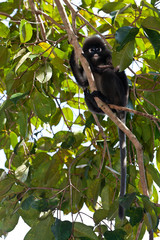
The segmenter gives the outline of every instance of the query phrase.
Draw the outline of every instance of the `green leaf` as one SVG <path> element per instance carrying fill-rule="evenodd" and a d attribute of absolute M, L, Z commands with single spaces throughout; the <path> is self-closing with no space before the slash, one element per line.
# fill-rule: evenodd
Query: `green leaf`
<path fill-rule="evenodd" d="M 52 227 L 53 221 L 54 221 L 52 216 L 50 214 L 49 216 L 43 219 L 40 219 L 40 221 L 37 220 L 32 227 L 25 237 L 24 240 L 36 240 L 34 239 L 41 240 L 45 240 L 43 239 L 49 240 L 53 240 L 53 234 L 51 230 L 51 225 Z"/>
<path fill-rule="evenodd" d="M 109 210 L 109 187 L 107 184 L 103 189 L 101 195 L 102 201 L 102 205 L 105 210 Z"/>
<path fill-rule="evenodd" d="M 151 165 L 147 165 L 146 168 L 148 172 L 149 172 L 152 177 L 152 178 L 156 184 L 160 187 L 160 174 L 157 169 L 155 169 L 153 165 L 149 164 Z"/>
<path fill-rule="evenodd" d="M 158 194 L 159 194 L 158 190 L 153 184 L 153 190 L 152 199 L 154 200 L 151 200 L 155 203 L 158 203 L 159 198 Z"/>
<path fill-rule="evenodd" d="M 57 208 L 58 200 L 57 198 L 51 199 L 38 199 L 33 196 L 32 194 L 31 196 L 30 196 L 26 199 L 23 201 L 21 206 L 23 210 L 29 210 L 31 208 L 38 210 L 40 212 L 44 212 L 46 211 L 55 209 L 56 206 Z"/>
<path fill-rule="evenodd" d="M 25 139 L 28 135 L 28 114 L 24 111 L 22 112 L 21 110 L 18 114 L 18 118 L 17 122 L 18 122 L 20 128 L 20 132 L 21 136 Z"/>
<path fill-rule="evenodd" d="M 160 170 L 160 147 L 159 147 L 156 154 L 156 161 L 159 172 Z"/>
<path fill-rule="evenodd" d="M 160 31 L 160 19 L 156 17 L 151 16 L 147 17 L 147 18 L 143 20 L 142 25 L 142 27 L 149 29 L 156 30 Z"/>
<path fill-rule="evenodd" d="M 66 140 L 69 136 L 73 136 L 73 133 L 71 132 L 64 131 L 61 131 L 57 132 L 54 136 L 54 140 L 55 138 L 56 143 L 60 143 Z"/>
<path fill-rule="evenodd" d="M 31 54 L 31 52 L 27 52 L 19 61 L 15 69 L 15 72 L 17 72 L 17 71 L 26 60 L 28 57 L 29 59 L 29 57 Z"/>
<path fill-rule="evenodd" d="M 136 224 L 141 222 L 143 218 L 144 212 L 143 208 L 139 207 L 137 208 L 134 207 L 130 208 L 130 209 L 126 211 L 126 215 L 130 217 L 130 224 L 133 226 L 137 225 Z"/>
<path fill-rule="evenodd" d="M 4 124 L 5 125 L 7 120 L 4 110 L 0 110 L 0 124 L 1 122 L 0 127 L 0 131 L 4 128 Z"/>
<path fill-rule="evenodd" d="M 139 31 L 139 29 L 135 27 L 127 26 L 125 26 L 120 28 L 116 31 L 115 36 L 116 41 L 121 45 L 118 48 L 117 46 L 117 50 L 120 51 L 126 44 L 127 43 L 131 41 L 135 40 L 135 38 Z"/>
<path fill-rule="evenodd" d="M 68 101 L 67 102 L 70 107 L 78 109 L 79 108 L 82 110 L 87 110 L 87 108 L 84 98 L 77 97 L 73 97 L 75 98 Z"/>
<path fill-rule="evenodd" d="M 1 38 L 7 38 L 7 37 L 10 32 L 9 28 L 4 24 L 5 23 L 0 22 L 0 34 Z"/>
<path fill-rule="evenodd" d="M 71 180 L 74 187 L 73 186 L 72 193 L 72 212 L 75 213 L 79 211 L 77 210 L 80 210 L 82 206 L 81 202 L 82 198 L 81 192 L 82 190 L 82 179 L 77 176 L 72 176 Z"/>
<path fill-rule="evenodd" d="M 14 179 L 6 178 L 0 181 L 0 196 L 1 196 L 7 193 L 11 188 L 15 182 L 15 180 Z"/>
<path fill-rule="evenodd" d="M 126 4 L 121 2 L 109 2 L 103 5 L 103 7 L 98 11 L 104 11 L 106 13 L 110 13 L 114 11 L 119 10 L 124 7 L 126 6 Z"/>
<path fill-rule="evenodd" d="M 147 38 L 148 38 L 152 45 L 154 49 L 156 57 L 158 56 L 160 49 L 160 34 L 156 31 L 150 29 L 144 28 L 143 27 L 144 31 L 144 32 Z"/>
<path fill-rule="evenodd" d="M 150 214 L 144 214 L 144 222 L 147 228 L 148 232 L 151 231 L 152 231 L 153 227 L 152 226 L 152 222 Z"/>
<path fill-rule="evenodd" d="M 59 58 L 64 60 L 65 57 L 67 57 L 66 53 L 61 50 L 58 48 L 54 48 L 54 51 Z"/>
<path fill-rule="evenodd" d="M 153 203 L 149 201 L 148 197 L 144 196 L 142 196 L 142 199 L 144 206 L 146 214 L 144 217 L 144 219 L 147 224 L 146 223 L 148 230 L 149 232 L 151 229 L 154 230 L 157 228 L 158 222 L 158 217 L 155 211 Z"/>
<path fill-rule="evenodd" d="M 15 104 L 18 102 L 16 101 L 20 101 L 19 100 L 24 98 L 28 93 L 17 93 L 13 94 L 10 98 L 10 100 Z"/>
<path fill-rule="evenodd" d="M 60 199 L 55 198 L 53 199 L 42 199 L 38 200 L 40 199 L 35 199 L 35 200 L 32 204 L 32 208 L 37 210 L 41 212 L 46 212 L 44 211 L 52 210 L 52 211 L 57 207 L 59 200 Z"/>
<path fill-rule="evenodd" d="M 64 64 L 64 59 L 60 59 L 59 57 L 55 56 L 53 57 L 55 58 L 52 58 L 51 62 L 50 62 L 54 68 L 58 69 L 59 71 L 64 72 L 66 71 L 66 68 Z M 50 55 L 49 57 L 51 58 Z"/>
<path fill-rule="evenodd" d="M 54 115 L 56 111 L 56 106 L 54 100 L 51 99 L 45 96 L 39 92 L 36 92 L 33 99 L 33 103 L 35 111 L 37 115 L 41 120 L 45 122 L 49 122 L 50 119 L 52 115 Z"/>
<path fill-rule="evenodd" d="M 13 230 L 17 224 L 18 222 L 19 216 L 20 215 L 16 213 L 12 214 L 9 214 L 8 212 L 8 216 L 5 217 L 1 223 L 0 221 L 1 226 L 1 230 L 3 230 L 5 234 Z"/>
<path fill-rule="evenodd" d="M 151 67 L 152 68 L 157 71 L 160 71 L 160 57 L 158 57 L 155 59 L 149 59 L 145 57 L 144 58 L 145 60 Z"/>
<path fill-rule="evenodd" d="M 113 231 L 106 231 L 104 234 L 105 239 L 108 240 L 114 240 L 112 239 L 117 240 L 124 240 L 125 238 L 126 232 L 124 230 L 120 229 L 117 229 Z"/>
<path fill-rule="evenodd" d="M 98 209 L 100 210 L 96 210 L 93 216 L 94 221 L 96 225 L 100 223 L 103 219 L 106 219 L 108 211 L 103 209 Z"/>
<path fill-rule="evenodd" d="M 131 64 L 133 60 L 134 50 L 134 45 L 135 41 L 131 41 L 127 43 L 120 52 L 116 52 L 114 51 L 112 55 L 113 64 L 114 66 L 118 66 L 120 67 L 120 71 L 122 71 L 126 69 Z"/>
<path fill-rule="evenodd" d="M 69 149 L 75 142 L 75 138 L 73 134 L 71 133 L 70 133 L 65 140 L 64 142 L 63 140 L 61 147 L 64 149 Z"/>
<path fill-rule="evenodd" d="M 28 167 L 24 164 L 23 164 L 17 168 L 15 172 L 15 174 L 16 178 L 22 182 L 25 182 L 27 179 L 29 171 L 29 167 Z"/>
<path fill-rule="evenodd" d="M 8 48 L 4 46 L 0 46 L 0 67 L 1 67 L 5 66 L 8 62 L 10 57 L 10 53 L 8 49 L 6 49 Z"/>
<path fill-rule="evenodd" d="M 92 180 L 92 184 L 90 181 L 87 181 L 88 188 L 87 191 L 87 198 L 91 200 L 92 200 L 93 205 L 95 205 L 97 201 L 98 196 L 100 188 L 100 183 L 101 185 L 100 179 L 96 178 L 98 179 Z"/>
<path fill-rule="evenodd" d="M 41 42 L 37 45 L 39 46 L 34 46 L 31 48 L 33 52 L 38 53 L 43 53 L 44 58 L 45 57 L 49 57 L 51 59 L 55 58 L 55 56 L 53 52 L 52 45 L 48 44 L 50 43 L 45 42 Z M 39 47 L 40 45 L 40 49 Z"/>
<path fill-rule="evenodd" d="M 13 2 L 9 1 L 10 2 L 4 2 L 0 1 L 0 8 L 2 12 L 12 13 L 13 12 L 13 8 L 14 6 Z M 4 17 L 4 15 L 0 15 L 2 17 L 0 18 Z"/>
<path fill-rule="evenodd" d="M 11 131 L 10 136 L 11 144 L 14 150 L 15 147 L 18 143 L 18 139 L 16 133 L 12 132 Z"/>
<path fill-rule="evenodd" d="M 14 55 L 13 60 L 14 60 L 19 57 L 20 57 L 26 52 L 26 48 L 23 48 L 21 49 Z"/>
<path fill-rule="evenodd" d="M 61 119 L 62 115 L 60 109 L 56 109 L 56 113 L 51 117 L 50 122 L 50 126 L 55 125 L 53 126 L 57 126 L 59 123 Z"/>
<path fill-rule="evenodd" d="M 120 197 L 119 201 L 121 206 L 122 206 L 127 209 L 130 208 L 131 204 L 132 204 L 136 197 L 136 193 L 134 192 L 130 194 L 126 194 L 124 197 Z"/>
<path fill-rule="evenodd" d="M 108 23 L 103 23 L 105 24 L 101 24 L 97 29 L 98 31 L 102 33 L 110 29 L 111 29 L 112 25 Z"/>
<path fill-rule="evenodd" d="M 78 132 L 74 134 L 75 141 L 74 146 L 74 148 L 79 147 L 85 138 L 85 135 L 83 133 L 79 132 Z"/>
<path fill-rule="evenodd" d="M 69 88 L 69 92 L 73 92 L 74 93 L 78 92 L 79 87 L 78 86 L 78 85 L 73 82 L 73 81 L 69 79 L 66 81 L 65 79 L 61 84 L 61 86 L 64 91 L 68 91 Z"/>
<path fill-rule="evenodd" d="M 144 126 L 142 129 L 142 135 L 144 142 L 144 143 L 148 143 L 148 140 L 149 142 L 152 137 L 152 133 L 151 130 L 150 125 L 144 124 L 146 125 L 146 129 Z"/>
<path fill-rule="evenodd" d="M 55 239 L 56 240 L 68 240 L 70 238 L 72 231 L 72 223 L 68 221 L 62 221 L 58 219 L 57 218 L 55 222 L 52 226 L 51 229 L 54 235 Z"/>
<path fill-rule="evenodd" d="M 36 73 L 36 79 L 41 83 L 45 83 L 49 81 L 51 79 L 52 75 L 52 69 L 49 64 L 46 64 L 40 68 Z"/>
<path fill-rule="evenodd" d="M 98 240 L 98 238 L 94 232 L 93 233 L 92 227 L 90 227 L 84 224 L 79 222 L 75 222 L 74 227 L 74 236 L 77 237 L 86 237 L 90 239 L 91 240 Z"/>
<path fill-rule="evenodd" d="M 30 209 L 32 204 L 34 200 L 35 199 L 33 195 L 31 195 L 23 201 L 21 206 L 23 210 L 29 210 Z"/>
<path fill-rule="evenodd" d="M 24 19 L 22 19 L 20 23 L 20 39 L 21 43 L 24 43 L 29 41 L 32 37 L 32 28 L 31 24 Z"/>
<path fill-rule="evenodd" d="M 66 107 L 62 109 L 64 115 L 66 120 L 71 122 L 72 124 L 73 120 L 73 113 L 71 109 Z"/>
<path fill-rule="evenodd" d="M 155 106 L 160 107 L 160 100 L 159 102 L 160 96 L 160 91 L 158 91 L 153 94 L 149 92 L 146 91 L 144 94 L 144 97 L 153 104 L 150 106 L 151 105 L 146 104 L 146 101 L 145 103 L 145 107 L 147 111 L 154 111 L 155 107 L 154 109 L 154 106 L 152 106 L 153 105 L 157 105 Z"/>

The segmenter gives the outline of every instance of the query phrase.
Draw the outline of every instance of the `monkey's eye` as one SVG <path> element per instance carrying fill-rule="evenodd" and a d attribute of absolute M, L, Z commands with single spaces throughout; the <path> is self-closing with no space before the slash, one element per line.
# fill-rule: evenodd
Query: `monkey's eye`
<path fill-rule="evenodd" d="M 94 48 L 90 48 L 88 49 L 89 53 L 93 53 L 91 54 L 96 53 L 100 53 L 102 50 L 102 48 L 98 47 L 92 47 Z"/>
<path fill-rule="evenodd" d="M 96 49 L 94 48 L 90 48 L 88 49 L 89 53 L 94 53 Z"/>
<path fill-rule="evenodd" d="M 98 47 L 96 48 L 96 52 L 101 52 L 102 50 L 102 48 Z"/>

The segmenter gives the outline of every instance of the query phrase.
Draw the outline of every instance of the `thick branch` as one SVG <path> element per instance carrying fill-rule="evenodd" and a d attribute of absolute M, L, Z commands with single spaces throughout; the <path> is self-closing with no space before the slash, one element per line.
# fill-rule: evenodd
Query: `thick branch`
<path fill-rule="evenodd" d="M 138 165 L 139 165 L 140 178 L 143 191 L 143 194 L 147 196 L 148 196 L 148 192 L 147 183 L 146 179 L 144 166 L 143 159 L 143 150 L 142 146 L 139 142 L 136 137 L 127 127 L 122 121 L 120 121 L 107 105 L 103 102 L 97 97 L 95 98 L 98 105 L 110 118 L 118 127 L 119 128 L 126 134 L 135 147 L 136 148 L 137 156 Z"/>
<path fill-rule="evenodd" d="M 80 13 L 76 12 L 68 0 L 64 0 L 65 3 L 71 11 L 72 13 L 73 15 L 73 13 L 77 15 L 77 17 L 78 17 L 83 21 L 94 30 L 97 34 L 101 36 L 103 40 L 104 39 L 106 41 L 107 45 L 111 50 L 112 48 L 113 47 L 109 44 L 101 33 L 88 22 Z"/>
<path fill-rule="evenodd" d="M 146 183 L 145 171 L 143 161 L 143 152 L 141 144 L 139 142 L 133 133 L 119 120 L 106 104 L 96 97 L 95 99 L 98 105 L 110 118 L 128 137 L 135 147 L 137 152 L 137 158 L 139 167 L 141 183 L 142 184 L 143 194 L 148 196 L 147 181 Z M 64 8 L 62 4 L 61 4 L 59 0 L 55 0 L 57 6 L 62 19 L 66 30 L 68 35 L 69 42 L 74 46 L 76 54 L 79 58 L 86 74 L 88 79 L 91 91 L 95 91 L 96 90 L 96 86 L 94 80 L 94 78 L 87 61 L 82 55 L 82 51 L 80 46 L 74 33 Z M 69 5 L 68 1 L 64 0 L 67 5 Z M 74 11 L 73 8 L 72 11 Z"/>
<path fill-rule="evenodd" d="M 77 38 L 74 33 L 70 23 L 68 19 L 67 15 L 63 6 L 60 2 L 59 0 L 55 0 L 57 6 L 62 19 L 66 30 L 67 32 L 69 41 L 74 47 L 76 54 L 80 60 L 83 68 L 86 73 L 88 80 L 90 84 L 90 86 L 93 92 L 95 90 L 96 92 L 96 86 L 94 80 L 93 74 L 91 72 L 89 65 L 87 61 L 83 56 L 82 54 L 82 50 L 78 42 Z"/>

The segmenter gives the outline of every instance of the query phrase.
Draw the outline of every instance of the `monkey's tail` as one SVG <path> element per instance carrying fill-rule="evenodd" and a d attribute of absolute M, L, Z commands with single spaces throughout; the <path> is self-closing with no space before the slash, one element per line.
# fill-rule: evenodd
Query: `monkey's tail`
<path fill-rule="evenodd" d="M 123 197 L 125 195 L 126 191 L 126 183 L 127 167 L 127 162 L 126 145 L 126 137 L 125 133 L 121 130 L 119 129 L 120 148 L 121 167 L 121 177 L 120 192 L 120 196 Z M 125 210 L 119 203 L 119 218 L 122 219 L 124 218 L 125 214 Z"/>

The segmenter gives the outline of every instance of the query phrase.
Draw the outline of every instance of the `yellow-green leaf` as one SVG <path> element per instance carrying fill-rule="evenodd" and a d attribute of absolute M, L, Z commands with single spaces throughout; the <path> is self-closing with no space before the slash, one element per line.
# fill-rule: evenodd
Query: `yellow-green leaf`
<path fill-rule="evenodd" d="M 53 48 L 50 44 L 45 42 L 42 42 L 38 44 L 43 50 L 47 55 L 49 57 L 54 58 L 55 57 L 52 50 L 54 50 L 51 48 Z"/>
<path fill-rule="evenodd" d="M 32 27 L 30 23 L 23 19 L 22 18 L 20 25 L 20 39 L 21 43 L 24 43 L 29 41 L 32 37 Z"/>

